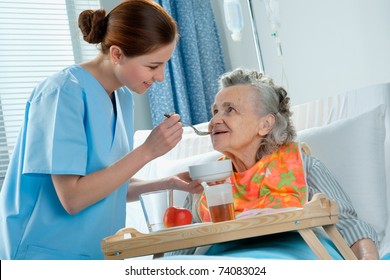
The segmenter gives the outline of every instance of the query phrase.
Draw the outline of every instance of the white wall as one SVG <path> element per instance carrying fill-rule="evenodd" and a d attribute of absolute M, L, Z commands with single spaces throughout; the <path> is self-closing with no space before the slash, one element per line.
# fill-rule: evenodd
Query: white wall
<path fill-rule="evenodd" d="M 335 95 L 353 89 L 378 83 L 390 81 L 390 0 L 279 0 L 280 6 L 281 30 L 280 29 L 283 51 L 283 62 L 288 83 L 282 83 L 288 90 L 292 98 L 292 104 L 298 104 L 308 102 L 324 96 Z M 265 72 L 281 83 L 282 62 L 277 55 L 275 43 L 271 36 L 271 32 L 263 0 L 252 0 L 260 40 L 262 55 L 264 60 Z M 237 44 L 232 41 L 227 33 L 223 41 L 227 64 L 230 69 L 238 67 L 254 68 L 258 69 L 256 62 L 256 54 L 252 48 L 253 40 L 250 35 L 250 25 L 246 23 L 243 41 Z M 220 30 L 222 35 L 227 32 L 223 19 L 223 0 L 212 0 L 214 9 Z M 244 11 L 244 15 L 248 20 L 247 0 L 240 0 Z"/>
<path fill-rule="evenodd" d="M 242 9 L 244 21 L 244 29 L 242 33 L 242 37 L 241 41 L 237 42 L 232 40 L 230 31 L 227 28 L 225 22 L 223 8 L 223 0 L 210 0 L 211 2 L 217 25 L 220 35 L 222 46 L 225 56 L 225 61 L 227 69 L 231 70 L 238 67 L 244 67 L 252 69 L 259 69 L 259 64 L 257 59 L 253 35 L 252 30 L 250 27 L 251 25 L 249 12 L 247 6 L 247 0 L 240 0 L 241 2 Z"/>
<path fill-rule="evenodd" d="M 282 60 L 278 57 L 274 40 L 271 36 L 271 32 L 263 0 L 252 0 L 260 42 L 265 72 L 286 87 L 292 99 L 292 104 L 305 103 L 322 97 L 336 95 L 346 91 L 378 83 L 390 81 L 390 0 L 279 0 L 280 6 L 281 28 L 280 32 L 283 50 L 283 63 L 288 83 L 282 79 Z M 244 29 L 242 41 L 237 43 L 232 40 L 224 22 L 223 5 L 223 0 L 211 0 L 216 20 L 221 36 L 227 69 L 231 70 L 237 67 L 259 69 L 249 17 L 248 6 L 248 0 L 240 0 L 242 5 L 244 17 Z M 150 109 L 147 95 L 136 95 L 136 129 L 151 129 Z M 101 0 L 103 7 L 109 10 L 122 0 Z"/>

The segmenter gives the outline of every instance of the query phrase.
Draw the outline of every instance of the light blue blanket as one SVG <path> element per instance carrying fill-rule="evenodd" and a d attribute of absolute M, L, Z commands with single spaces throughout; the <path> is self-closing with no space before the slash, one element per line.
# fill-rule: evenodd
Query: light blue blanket
<path fill-rule="evenodd" d="M 318 259 L 311 249 L 299 234 L 300 233 L 294 231 L 252 238 L 216 244 L 211 246 L 204 255 L 173 255 L 162 258 L 163 259 L 178 260 L 193 259 L 191 260 L 218 259 L 235 259 L 239 258 L 250 259 L 262 259 L 285 260 L 314 260 Z M 317 232 L 316 234 L 333 259 L 342 260 L 343 258 L 333 243 L 325 233 Z M 390 253 L 386 253 L 381 259 L 384 260 L 390 260 Z"/>
<path fill-rule="evenodd" d="M 264 236 L 229 242 L 213 245 L 206 253 L 206 255 L 217 256 L 225 256 L 239 258 L 243 257 L 247 258 L 266 259 L 291 260 L 315 260 L 317 257 L 300 235 L 296 232 L 286 232 L 288 233 L 283 233 Z M 328 237 L 322 235 L 318 235 L 320 240 L 330 254 L 332 258 L 339 260 L 343 258 Z"/>
<path fill-rule="evenodd" d="M 387 253 L 380 259 L 385 260 L 390 260 L 390 253 Z"/>
<path fill-rule="evenodd" d="M 258 259 L 294 260 L 313 260 L 318 259 L 311 249 L 297 232 L 286 232 L 288 233 L 283 233 L 264 236 L 216 244 L 210 247 L 208 251 L 203 255 L 175 255 L 163 258 L 166 259 L 176 260 L 183 259 L 216 259 L 235 258 Z M 338 251 L 326 235 L 317 234 L 321 242 L 330 254 L 332 258 L 340 260 L 343 259 Z"/>

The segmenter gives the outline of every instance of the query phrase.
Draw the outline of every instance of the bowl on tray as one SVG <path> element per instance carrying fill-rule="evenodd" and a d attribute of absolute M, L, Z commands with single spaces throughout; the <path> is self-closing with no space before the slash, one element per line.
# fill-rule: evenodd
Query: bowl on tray
<path fill-rule="evenodd" d="M 190 176 L 194 180 L 199 180 L 204 181 L 208 183 L 210 182 L 223 181 L 231 175 L 233 169 L 231 160 L 227 159 L 228 160 L 224 160 L 214 161 L 197 165 L 192 165 L 188 167 Z"/>

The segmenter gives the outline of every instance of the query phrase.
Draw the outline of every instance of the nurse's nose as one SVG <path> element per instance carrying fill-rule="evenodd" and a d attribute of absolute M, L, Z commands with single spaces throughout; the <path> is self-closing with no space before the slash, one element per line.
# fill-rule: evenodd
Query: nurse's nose
<path fill-rule="evenodd" d="M 164 68 L 166 67 L 159 67 L 159 68 L 156 72 L 154 76 L 154 80 L 160 82 L 164 81 L 165 78 L 164 73 Z"/>

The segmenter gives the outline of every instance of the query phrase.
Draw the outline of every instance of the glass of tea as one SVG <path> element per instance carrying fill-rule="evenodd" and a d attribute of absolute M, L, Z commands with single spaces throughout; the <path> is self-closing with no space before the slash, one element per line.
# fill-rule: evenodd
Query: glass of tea
<path fill-rule="evenodd" d="M 235 218 L 234 205 L 233 201 L 232 184 L 220 184 L 216 185 L 210 186 L 204 189 L 206 196 L 206 198 L 209 209 L 211 220 L 213 223 L 236 219 Z"/>

